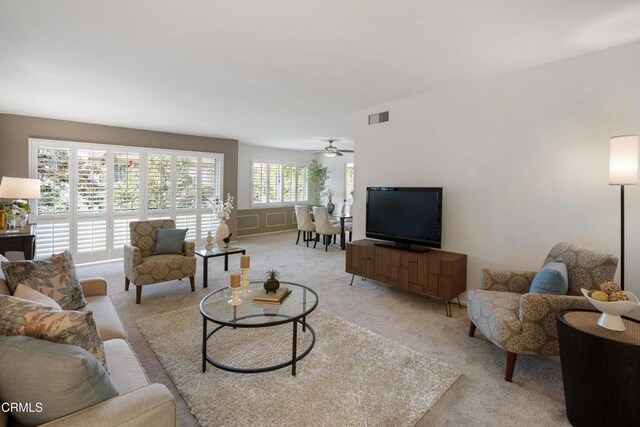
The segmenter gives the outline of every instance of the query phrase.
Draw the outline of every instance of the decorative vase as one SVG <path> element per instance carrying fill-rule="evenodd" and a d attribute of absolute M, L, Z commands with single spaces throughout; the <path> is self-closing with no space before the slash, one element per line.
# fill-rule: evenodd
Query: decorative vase
<path fill-rule="evenodd" d="M 210 230 L 206 239 L 206 243 L 205 248 L 208 252 L 212 251 L 214 246 L 213 241 L 214 240 L 212 235 Z"/>
<path fill-rule="evenodd" d="M 23 213 L 19 215 L 17 221 L 19 226 L 21 227 L 25 227 L 27 224 L 29 219 L 29 215 L 27 213 Z"/>
<path fill-rule="evenodd" d="M 274 279 L 275 280 L 268 280 L 264 282 L 264 288 L 267 293 L 271 292 L 275 293 L 278 289 L 280 284 L 278 280 Z"/>
<path fill-rule="evenodd" d="M 215 237 L 216 245 L 220 248 L 224 248 L 225 244 L 224 239 L 228 237 L 229 235 L 229 229 L 227 225 L 226 224 L 224 219 L 221 219 L 215 233 Z"/>
<path fill-rule="evenodd" d="M 329 215 L 333 214 L 335 207 L 335 205 L 330 201 L 329 201 L 326 206 Z"/>

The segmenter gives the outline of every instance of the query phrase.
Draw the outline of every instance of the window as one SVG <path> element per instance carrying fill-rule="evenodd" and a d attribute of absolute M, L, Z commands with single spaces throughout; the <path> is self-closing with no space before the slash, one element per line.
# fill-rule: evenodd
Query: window
<path fill-rule="evenodd" d="M 307 165 L 276 162 L 252 162 L 251 178 L 252 182 L 251 199 L 252 205 L 271 204 L 291 204 L 299 202 L 306 202 L 308 198 L 307 193 Z"/>
<path fill-rule="evenodd" d="M 347 163 L 345 167 L 345 198 L 349 203 L 353 203 L 354 185 L 354 163 Z"/>
<path fill-rule="evenodd" d="M 138 220 L 168 218 L 175 219 L 177 227 L 189 228 L 187 238 L 202 244 L 209 230 L 214 230 L 218 221 L 211 213 L 212 201 L 221 196 L 223 154 L 190 152 L 67 142 L 32 139 L 30 143 L 30 175 L 42 180 L 42 197 L 33 204 L 35 218 L 38 223 L 37 255 L 46 255 L 70 249 L 77 262 L 89 262 L 122 257 L 123 245 L 129 242 L 129 222 Z"/>

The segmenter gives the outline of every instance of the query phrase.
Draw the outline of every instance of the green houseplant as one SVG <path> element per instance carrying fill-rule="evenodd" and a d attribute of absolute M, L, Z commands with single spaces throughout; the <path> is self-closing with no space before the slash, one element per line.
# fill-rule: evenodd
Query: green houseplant
<path fill-rule="evenodd" d="M 314 159 L 311 162 L 308 168 L 308 200 L 310 205 L 321 206 L 321 199 L 326 187 L 326 182 L 329 176 L 328 168 L 322 165 L 318 160 Z"/>
<path fill-rule="evenodd" d="M 264 283 L 264 288 L 267 293 L 272 292 L 276 292 L 280 284 L 278 280 L 279 274 L 279 270 L 271 269 L 266 272 L 267 279 Z"/>

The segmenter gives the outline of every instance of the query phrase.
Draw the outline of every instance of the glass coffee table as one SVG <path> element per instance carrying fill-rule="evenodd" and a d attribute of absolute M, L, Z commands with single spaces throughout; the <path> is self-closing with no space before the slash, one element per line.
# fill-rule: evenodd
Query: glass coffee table
<path fill-rule="evenodd" d="M 271 371 L 291 366 L 292 375 L 296 375 L 296 363 L 308 355 L 315 343 L 315 331 L 306 321 L 306 316 L 312 312 L 318 306 L 318 296 L 315 291 L 305 286 L 294 283 L 281 281 L 280 286 L 288 287 L 291 291 L 287 298 L 280 304 L 253 303 L 252 299 L 258 291 L 263 290 L 263 282 L 251 282 L 248 287 L 252 292 L 251 297 L 244 299 L 240 305 L 232 306 L 227 302 L 232 297 L 229 288 L 223 288 L 207 295 L 200 303 L 200 311 L 203 317 L 202 352 L 202 373 L 206 371 L 207 363 L 220 369 L 238 373 L 255 373 Z M 285 324 L 292 323 L 292 349 L 291 358 L 281 363 L 269 366 L 257 368 L 242 368 L 226 365 L 217 361 L 207 353 L 207 344 L 214 334 L 224 328 L 267 328 Z M 311 342 L 299 355 L 297 348 L 297 335 L 299 324 L 304 334 L 308 330 L 311 335 Z M 215 323 L 216 327 L 208 332 L 208 322 Z"/>

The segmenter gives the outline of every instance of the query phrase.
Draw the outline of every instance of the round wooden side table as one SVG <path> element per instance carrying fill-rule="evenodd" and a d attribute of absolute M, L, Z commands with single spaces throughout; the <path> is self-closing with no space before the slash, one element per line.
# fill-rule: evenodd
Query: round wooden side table
<path fill-rule="evenodd" d="M 622 332 L 609 330 L 596 325 L 601 312 L 587 310 L 565 310 L 558 313 L 556 317 L 567 417 L 573 426 L 613 425 L 618 426 L 640 426 L 640 321 L 623 317 L 623 321 L 627 330 Z"/>

